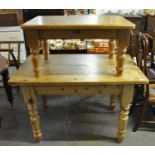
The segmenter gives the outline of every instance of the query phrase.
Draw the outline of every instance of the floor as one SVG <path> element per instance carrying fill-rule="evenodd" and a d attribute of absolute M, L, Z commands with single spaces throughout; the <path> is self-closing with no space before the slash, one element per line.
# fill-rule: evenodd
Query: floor
<path fill-rule="evenodd" d="M 67 145 L 78 146 L 76 145 L 85 146 L 116 146 L 127 146 L 150 145 L 154 145 L 155 134 L 153 128 L 141 128 L 136 132 L 132 132 L 133 125 L 136 117 L 139 112 L 140 108 L 136 108 L 132 114 L 129 118 L 127 129 L 126 137 L 122 143 L 117 143 L 116 139 L 116 135 L 118 119 L 119 107 L 118 103 L 113 113 L 109 109 L 109 96 L 103 96 L 99 95 L 91 96 L 52 96 L 48 97 L 49 106 L 47 111 L 44 110 L 42 106 L 41 98 L 38 98 L 38 107 L 39 113 L 41 120 L 41 125 L 43 134 L 43 138 L 40 143 L 35 143 L 33 140 L 31 128 L 28 115 L 27 108 L 23 100 L 20 90 L 13 88 L 14 100 L 14 105 L 13 109 L 9 109 L 9 104 L 6 98 L 3 88 L 0 88 L 0 115 L 2 118 L 2 128 L 0 128 L 0 145 L 51 145 L 55 146 L 58 145 L 62 145 L 69 146 Z M 117 104 L 119 100 L 117 96 Z"/>

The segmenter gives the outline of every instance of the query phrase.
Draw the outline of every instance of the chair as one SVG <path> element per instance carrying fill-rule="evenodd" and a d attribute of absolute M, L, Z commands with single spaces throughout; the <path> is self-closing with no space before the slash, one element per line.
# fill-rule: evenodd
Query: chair
<path fill-rule="evenodd" d="M 141 69 L 141 65 L 140 62 L 139 57 L 141 54 L 141 47 L 142 33 L 140 32 L 136 33 L 136 32 L 131 31 L 130 35 L 130 39 L 129 52 L 130 56 L 132 57 L 139 68 Z M 135 108 L 135 107 L 143 105 L 142 104 L 141 102 L 144 98 L 144 94 L 143 96 L 144 89 L 143 85 L 135 85 L 134 93 L 133 98 L 130 109 L 129 114 L 130 115 Z"/>
<path fill-rule="evenodd" d="M 151 68 L 154 68 L 155 70 L 155 63 L 154 59 L 155 51 L 155 32 L 151 33 L 152 34 L 145 33 L 146 36 L 149 40 L 149 50 L 152 51 L 151 54 Z"/>
<path fill-rule="evenodd" d="M 8 68 L 9 64 L 8 65 L 8 60 L 1 56 L 0 57 L 0 75 L 2 76 L 3 86 L 4 84 L 4 89 L 5 89 L 8 100 L 10 102 L 10 106 L 13 107 L 13 100 L 12 87 L 8 84 L 9 76 Z M 1 127 L 1 122 L 2 118 L 0 116 L 0 129 Z"/>
<path fill-rule="evenodd" d="M 133 129 L 134 132 L 137 131 L 137 130 L 141 123 L 147 124 L 151 124 L 155 123 L 155 121 L 151 120 L 145 120 L 144 117 L 145 116 L 149 106 L 152 110 L 152 106 L 155 105 L 155 72 L 151 67 L 150 51 L 149 48 L 149 40 L 145 34 L 140 33 L 139 40 L 137 48 L 138 46 L 138 48 L 136 52 L 137 61 L 138 61 L 137 63 L 140 68 L 143 72 L 148 78 L 149 80 L 149 84 L 148 84 L 144 87 L 143 85 L 143 91 L 144 97 L 143 102 L 144 102 L 142 110 L 142 113 L 141 111 Z"/>
<path fill-rule="evenodd" d="M 153 42 L 152 41 L 153 38 L 150 35 L 146 33 L 139 32 L 137 33 L 132 33 L 132 37 L 130 44 L 130 46 L 134 46 L 135 47 L 130 47 L 131 50 L 132 48 L 132 52 L 135 51 L 133 56 L 133 60 L 135 57 L 135 64 L 136 62 L 138 66 L 142 71 L 143 69 L 143 63 L 141 62 L 142 52 L 143 51 L 142 44 L 143 36 L 145 36 L 148 40 L 148 47 L 147 64 L 147 75 L 151 82 L 155 81 L 155 73 L 153 71 L 154 55 L 152 43 L 151 45 L 149 44 Z M 133 100 L 131 106 L 129 115 L 130 114 L 131 114 L 135 107 L 144 105 L 142 103 L 145 97 L 144 96 L 144 86 L 142 85 L 136 85 L 135 88 Z M 135 43 L 131 45 L 132 42 L 134 42 Z"/>
<path fill-rule="evenodd" d="M 8 60 L 10 65 L 12 64 L 16 66 L 17 70 L 19 68 L 20 62 L 21 45 L 22 44 L 24 44 L 24 41 L 0 41 L 0 53 L 4 53 L 8 52 Z M 16 57 L 15 57 L 13 52 L 14 52 L 17 51 L 17 59 L 16 61 Z M 10 57 L 11 55 L 13 62 L 13 63 L 11 62 Z"/>
<path fill-rule="evenodd" d="M 5 89 L 8 100 L 10 102 L 11 108 L 13 105 L 13 101 L 12 88 L 8 83 L 9 77 L 8 66 L 9 68 L 8 60 L 2 56 L 0 56 L 0 74 L 2 77 L 2 81 L 4 86 L 4 90 Z"/>

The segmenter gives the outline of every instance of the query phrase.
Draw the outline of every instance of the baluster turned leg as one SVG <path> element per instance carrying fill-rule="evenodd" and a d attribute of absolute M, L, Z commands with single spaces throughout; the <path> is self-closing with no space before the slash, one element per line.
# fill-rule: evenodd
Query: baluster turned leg
<path fill-rule="evenodd" d="M 111 39 L 109 42 L 109 52 L 110 50 L 109 58 L 112 59 L 114 54 L 116 53 L 117 46 L 116 45 L 116 40 L 115 39 Z"/>
<path fill-rule="evenodd" d="M 40 72 L 40 56 L 36 50 L 31 49 L 31 52 L 32 58 L 31 58 L 33 66 L 33 70 L 35 75 L 35 77 L 40 77 L 41 73 Z"/>
<path fill-rule="evenodd" d="M 43 40 L 43 47 L 44 59 L 47 60 L 48 60 L 48 53 L 49 49 L 47 40 Z"/>
<path fill-rule="evenodd" d="M 125 59 L 126 48 L 125 48 L 123 49 L 122 49 L 117 53 L 116 58 L 117 64 L 116 68 L 117 76 L 121 76 L 123 72 L 124 67 L 124 63 Z"/>
<path fill-rule="evenodd" d="M 39 40 L 37 31 L 31 31 L 27 30 L 29 31 L 25 31 L 27 40 L 28 47 L 29 46 L 32 57 L 31 59 L 32 59 L 33 70 L 34 72 L 35 77 L 39 77 L 41 75 L 40 70 L 40 62 L 39 47 L 40 42 Z"/>
<path fill-rule="evenodd" d="M 112 59 L 114 54 L 116 53 L 117 46 L 116 45 L 116 40 L 115 39 L 111 39 L 109 42 L 109 52 L 110 50 L 109 58 Z M 112 95 L 110 97 L 110 109 L 113 111 L 115 107 L 115 97 L 116 96 Z"/>
<path fill-rule="evenodd" d="M 44 59 L 47 60 L 48 60 L 48 54 L 49 48 L 47 40 L 43 40 L 43 47 Z M 47 110 L 48 106 L 47 96 L 42 96 L 42 98 L 44 110 Z"/>
<path fill-rule="evenodd" d="M 128 44 L 129 46 L 130 31 L 128 30 L 122 30 L 118 31 L 118 37 L 117 35 L 118 39 L 118 48 L 116 58 L 117 65 L 116 68 L 117 76 L 121 76 L 123 72 L 124 67 L 125 55 L 125 54 L 127 50 Z"/>
<path fill-rule="evenodd" d="M 133 85 L 125 85 L 125 87 L 124 85 L 122 89 L 121 100 L 120 110 L 119 119 L 119 123 L 118 127 L 117 138 L 118 142 L 120 142 L 124 139 L 125 135 L 126 130 L 125 132 L 125 130 L 127 125 L 128 120 L 128 116 L 130 105 L 130 104 L 132 100 L 133 95 L 134 87 Z"/>
<path fill-rule="evenodd" d="M 24 100 L 27 105 L 29 113 L 31 123 L 32 127 L 33 136 L 34 136 L 36 142 L 39 142 L 41 140 L 42 136 L 41 130 L 40 127 L 40 117 L 39 119 L 36 103 L 36 95 L 34 91 L 31 87 L 22 87 L 23 97 L 24 95 Z"/>

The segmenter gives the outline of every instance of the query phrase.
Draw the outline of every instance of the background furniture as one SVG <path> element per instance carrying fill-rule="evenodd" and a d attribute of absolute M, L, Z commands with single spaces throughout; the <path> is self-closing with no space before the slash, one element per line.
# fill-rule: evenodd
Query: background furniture
<path fill-rule="evenodd" d="M 20 59 L 21 55 L 20 57 L 21 53 L 21 44 L 24 44 L 24 41 L 0 41 L 0 53 L 8 52 L 8 59 L 10 66 L 11 64 L 16 66 L 16 68 L 20 68 L 19 67 L 21 61 Z M 17 61 L 16 58 L 14 54 L 14 52 L 17 52 Z M 12 57 L 13 62 L 11 61 L 10 56 Z"/>
<path fill-rule="evenodd" d="M 143 123 L 151 124 L 155 123 L 155 121 L 151 120 L 152 121 L 145 120 L 144 116 L 145 116 L 149 106 L 153 112 L 154 114 L 154 110 L 152 109 L 152 105 L 155 105 L 155 72 L 154 68 L 151 68 L 151 64 L 150 51 L 151 53 L 149 46 L 149 40 L 145 34 L 141 33 L 140 33 L 138 37 L 138 41 L 137 46 L 138 47 L 136 53 L 137 51 L 137 64 L 144 73 L 148 78 L 149 80 L 149 84 L 146 85 L 146 88 L 145 86 L 141 86 L 141 94 L 142 92 L 143 98 L 143 102 L 144 102 L 143 106 L 142 111 L 139 115 L 139 118 L 138 118 L 136 123 L 133 129 L 133 131 L 137 131 L 138 127 Z M 140 91 L 135 95 L 139 96 L 138 95 L 140 92 Z"/>
<path fill-rule="evenodd" d="M 19 26 L 9 26 L 7 27 L 0 27 L 0 40 L 1 44 L 0 48 L 7 48 L 5 49 L 12 48 L 13 50 L 13 52 L 15 56 L 16 60 L 17 60 L 21 61 L 18 63 L 23 63 L 25 61 L 26 57 L 26 53 L 25 49 L 24 38 L 22 30 Z M 5 57 L 7 60 L 8 58 L 8 53 L 4 52 L 6 53 L 1 53 L 1 55 Z M 10 56 L 10 63 L 12 62 L 12 58 Z M 19 46 L 18 44 L 18 40 L 20 44 Z M 18 51 L 20 50 L 20 52 Z M 20 46 L 20 49 L 19 48 Z"/>
<path fill-rule="evenodd" d="M 125 15 L 124 17 L 136 25 L 135 28 L 135 30 L 133 31 L 140 32 L 144 32 L 145 29 L 146 17 L 141 15 L 127 15 L 129 16 Z"/>
<path fill-rule="evenodd" d="M 13 106 L 13 102 L 12 87 L 8 84 L 9 76 L 8 68 L 9 64 L 8 66 L 8 60 L 1 56 L 0 57 L 0 75 L 2 76 L 3 86 L 4 84 L 4 89 L 5 89 L 8 100 L 10 102 L 11 108 Z"/>
<path fill-rule="evenodd" d="M 150 33 L 148 34 L 152 34 L 153 30 L 155 30 L 155 16 L 146 16 L 146 21 L 145 28 L 145 32 Z"/>
<path fill-rule="evenodd" d="M 0 27 L 7 26 L 17 26 L 23 23 L 23 21 L 21 11 L 20 9 L 0 9 Z"/>

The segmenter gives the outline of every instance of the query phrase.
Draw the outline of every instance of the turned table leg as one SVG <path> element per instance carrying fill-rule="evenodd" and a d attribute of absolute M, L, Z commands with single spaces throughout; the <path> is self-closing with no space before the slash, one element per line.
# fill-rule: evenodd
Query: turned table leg
<path fill-rule="evenodd" d="M 116 68 L 117 76 L 121 76 L 123 72 L 124 67 L 125 55 L 126 52 L 128 47 L 130 35 L 130 31 L 128 30 L 118 30 L 118 37 L 117 35 L 118 39 L 118 48 L 116 58 L 117 65 Z"/>
<path fill-rule="evenodd" d="M 115 39 L 111 39 L 109 42 L 109 52 L 110 50 L 109 58 L 112 59 L 114 54 L 116 53 L 117 45 L 116 44 L 116 40 Z"/>
<path fill-rule="evenodd" d="M 48 51 L 49 49 L 47 40 L 43 40 L 43 47 L 44 59 L 47 60 L 48 60 Z"/>
<path fill-rule="evenodd" d="M 40 55 L 36 52 L 34 51 L 36 50 L 31 49 L 32 58 L 31 58 L 33 66 L 33 70 L 35 75 L 35 77 L 40 77 L 40 73 L 41 75 L 40 70 Z"/>
<path fill-rule="evenodd" d="M 34 88 L 23 86 L 22 89 L 23 94 L 25 103 L 27 104 L 28 109 L 31 123 L 33 135 L 36 142 L 39 142 L 41 140 L 42 136 L 42 134 L 40 128 L 40 117 L 39 119 L 36 103 L 36 95 L 33 89 Z"/>
<path fill-rule="evenodd" d="M 40 72 L 40 61 L 39 48 L 40 42 L 39 40 L 37 31 L 30 31 L 32 30 L 28 31 L 30 30 L 26 31 L 25 30 L 27 42 L 29 49 L 30 47 L 30 52 L 32 56 L 32 61 L 33 69 L 35 77 L 40 77 L 41 73 Z"/>
<path fill-rule="evenodd" d="M 125 130 L 127 125 L 128 120 L 128 116 L 130 105 L 131 102 L 133 97 L 134 85 L 124 85 L 122 89 L 121 98 L 120 112 L 119 117 L 119 121 L 117 134 L 117 138 L 118 142 L 120 142 L 124 139 L 125 135 L 126 130 L 125 132 Z"/>
<path fill-rule="evenodd" d="M 110 110 L 113 111 L 115 107 L 115 95 L 110 95 Z"/>

